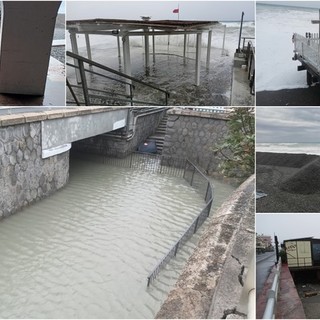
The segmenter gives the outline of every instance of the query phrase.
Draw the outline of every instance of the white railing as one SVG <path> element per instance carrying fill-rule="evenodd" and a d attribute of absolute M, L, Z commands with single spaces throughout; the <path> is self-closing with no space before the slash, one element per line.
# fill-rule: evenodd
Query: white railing
<path fill-rule="evenodd" d="M 268 292 L 268 297 L 266 307 L 263 315 L 263 319 L 275 319 L 276 306 L 278 297 L 279 286 L 280 280 L 281 266 L 282 268 L 281 258 L 279 258 L 279 261 L 276 270 L 275 276 L 272 285 L 271 289 Z"/>
<path fill-rule="evenodd" d="M 314 36 L 310 34 L 310 39 L 295 33 L 293 36 L 294 50 L 295 53 L 298 59 L 301 58 L 307 63 L 309 63 L 313 69 L 320 73 L 320 47 L 319 38 L 318 36 Z"/>

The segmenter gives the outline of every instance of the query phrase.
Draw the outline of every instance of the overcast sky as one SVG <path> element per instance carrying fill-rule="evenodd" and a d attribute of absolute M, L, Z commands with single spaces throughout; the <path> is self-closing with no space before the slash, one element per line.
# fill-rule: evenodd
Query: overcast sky
<path fill-rule="evenodd" d="M 285 143 L 300 143 L 304 142 L 309 143 L 316 143 L 320 142 L 320 108 L 274 108 L 270 107 L 264 108 L 260 107 L 256 109 L 256 125 L 257 131 L 256 138 L 258 143 L 268 143 L 272 142 Z"/>
<path fill-rule="evenodd" d="M 297 214 L 256 214 L 256 232 L 259 234 L 270 235 L 273 239 L 274 233 L 278 238 L 279 244 L 286 240 L 297 238 L 309 237 L 320 238 L 320 214 L 304 214 L 299 213 Z"/>
<path fill-rule="evenodd" d="M 320 8 L 320 2 L 318 1 L 257 1 L 257 4 L 261 3 L 264 4 L 273 4 L 287 6 L 301 7 L 308 8 Z"/>
<path fill-rule="evenodd" d="M 160 19 L 178 19 L 178 15 L 171 12 L 179 6 L 180 12 L 180 20 L 196 20 L 219 21 L 240 21 L 242 10 L 245 13 L 244 20 L 254 21 L 255 6 L 253 1 L 171 1 L 167 0 L 165 1 L 67 1 L 66 10 L 67 20 L 100 18 L 113 19 L 140 19 L 140 16 L 151 16 L 153 20 Z"/>

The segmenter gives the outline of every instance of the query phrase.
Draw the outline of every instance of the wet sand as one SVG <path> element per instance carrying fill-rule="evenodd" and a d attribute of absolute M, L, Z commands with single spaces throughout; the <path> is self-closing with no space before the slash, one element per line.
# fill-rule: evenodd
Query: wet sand
<path fill-rule="evenodd" d="M 320 192 L 319 171 L 320 157 L 316 156 L 301 154 L 287 154 L 265 153 L 257 152 L 257 159 L 256 171 L 257 181 L 257 190 L 266 193 L 266 197 L 261 198 L 256 200 L 256 211 L 271 213 L 286 212 L 290 213 L 297 212 L 320 212 Z"/>
<path fill-rule="evenodd" d="M 256 97 L 256 105 L 259 106 L 320 106 L 320 84 L 312 87 L 307 88 L 291 89 L 286 89 L 275 91 L 265 91 L 257 92 Z"/>

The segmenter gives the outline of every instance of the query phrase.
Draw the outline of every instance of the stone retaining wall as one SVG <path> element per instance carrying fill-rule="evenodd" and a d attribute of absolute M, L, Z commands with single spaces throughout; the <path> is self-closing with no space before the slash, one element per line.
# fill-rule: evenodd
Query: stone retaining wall
<path fill-rule="evenodd" d="M 218 157 L 215 157 L 213 150 L 215 144 L 223 141 L 229 131 L 227 125 L 228 119 L 226 115 L 227 114 L 203 112 L 198 112 L 190 110 L 176 109 L 168 111 L 168 121 L 164 145 L 162 155 L 183 158 L 187 158 L 196 163 L 209 174 L 216 171 L 221 161 Z"/>
<path fill-rule="evenodd" d="M 73 150 L 94 154 L 106 155 L 109 156 L 122 158 L 137 150 L 138 146 L 146 140 L 156 129 L 165 113 L 165 110 L 162 110 L 149 113 L 135 117 L 131 114 L 127 128 L 120 130 L 113 134 L 105 134 L 96 136 L 73 143 Z"/>
<path fill-rule="evenodd" d="M 69 152 L 65 153 L 45 159 L 41 159 L 41 122 L 32 122 L 34 123 L 21 124 L 13 126 L 0 127 L 0 192 L 0 219 L 7 216 L 40 199 L 51 194 L 62 187 L 67 183 L 69 175 Z"/>

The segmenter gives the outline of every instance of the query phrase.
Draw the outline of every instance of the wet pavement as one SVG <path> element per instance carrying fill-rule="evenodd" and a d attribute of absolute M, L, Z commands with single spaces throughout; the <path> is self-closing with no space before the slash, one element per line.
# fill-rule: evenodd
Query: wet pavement
<path fill-rule="evenodd" d="M 275 252 L 267 252 L 256 256 L 256 293 L 258 297 L 260 293 L 261 292 L 268 277 L 272 269 L 275 264 L 276 259 L 275 254 Z"/>
<path fill-rule="evenodd" d="M 275 319 L 305 319 L 306 317 L 304 309 L 296 287 L 288 267 L 286 264 L 283 264 L 281 269 L 280 282 L 276 312 Z M 261 319 L 263 315 L 266 305 L 268 295 L 268 291 L 271 287 L 275 275 L 276 269 L 274 266 L 257 300 L 256 309 L 256 318 Z"/>

